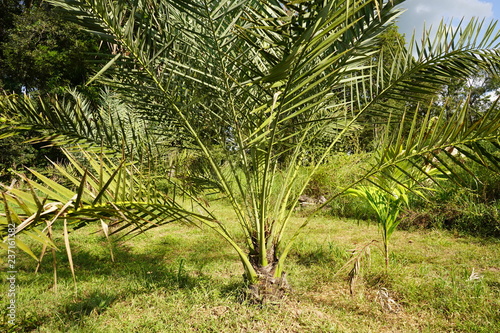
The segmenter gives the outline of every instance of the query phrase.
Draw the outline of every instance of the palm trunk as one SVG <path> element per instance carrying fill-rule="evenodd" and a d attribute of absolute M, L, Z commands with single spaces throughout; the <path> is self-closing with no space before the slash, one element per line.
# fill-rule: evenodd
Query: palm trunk
<path fill-rule="evenodd" d="M 260 264 L 261 255 L 255 253 L 250 255 L 249 258 L 253 269 L 257 274 L 257 279 L 249 283 L 247 296 L 250 302 L 261 304 L 264 303 L 270 303 L 280 301 L 290 289 L 290 287 L 286 278 L 286 273 L 282 273 L 277 271 L 279 260 L 275 255 L 275 251 L 274 246 L 267 250 L 266 260 L 268 264 L 265 267 Z"/>
<path fill-rule="evenodd" d="M 245 271 L 244 278 L 248 284 L 247 297 L 250 302 L 259 304 L 280 301 L 290 289 L 289 285 L 286 278 L 286 274 L 277 269 L 280 262 L 276 255 L 276 246 L 273 245 L 264 250 L 265 255 L 261 255 L 258 250 L 256 250 L 245 256 L 244 250 L 237 245 L 222 229 L 216 228 L 215 230 L 226 239 L 237 252 L 244 267 Z M 256 237 L 252 241 L 255 249 L 260 249 L 256 244 L 261 242 Z M 261 265 L 262 257 L 266 258 L 267 265 Z"/>
<path fill-rule="evenodd" d="M 388 243 L 387 239 L 384 239 L 384 248 L 385 260 L 385 264 L 386 272 L 388 272 L 389 262 L 389 252 Z"/>

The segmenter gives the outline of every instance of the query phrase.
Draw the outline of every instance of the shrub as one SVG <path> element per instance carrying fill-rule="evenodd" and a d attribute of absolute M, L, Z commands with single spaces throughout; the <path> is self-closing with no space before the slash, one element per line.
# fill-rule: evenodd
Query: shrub
<path fill-rule="evenodd" d="M 371 155 L 367 153 L 353 154 L 338 153 L 331 156 L 329 160 L 321 166 L 317 172 L 312 178 L 305 191 L 304 194 L 318 200 L 322 196 L 328 198 L 338 193 L 361 177 L 364 173 Z M 349 218 L 354 218 L 360 220 L 374 219 L 375 215 L 368 204 L 359 198 L 348 196 L 339 196 L 329 204 L 329 211 L 333 216 Z"/>
<path fill-rule="evenodd" d="M 414 200 L 415 204 L 403 212 L 400 227 L 405 229 L 420 228 L 443 228 L 477 236 L 500 237 L 500 174 L 483 167 L 471 164 L 470 173 L 463 170 L 457 171 L 461 179 L 463 188 L 450 181 L 442 182 L 432 197 L 427 200 Z"/>

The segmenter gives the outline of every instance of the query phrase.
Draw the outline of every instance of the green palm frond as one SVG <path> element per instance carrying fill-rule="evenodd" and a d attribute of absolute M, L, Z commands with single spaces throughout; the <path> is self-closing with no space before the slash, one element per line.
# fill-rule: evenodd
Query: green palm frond
<path fill-rule="evenodd" d="M 103 91 L 99 101 L 92 101 L 76 91 L 70 91 L 65 95 L 34 98 L 13 95 L 0 98 L 0 112 L 7 118 L 0 126 L 0 137 L 5 137 L 27 131 L 34 131 L 40 133 L 39 137 L 32 138 L 30 142 L 42 142 L 47 145 L 56 145 L 70 147 L 78 145 L 88 150 L 100 151 L 104 147 L 109 152 L 113 151 L 119 154 L 123 151 L 130 156 L 134 154 L 155 155 L 155 141 L 157 137 L 149 131 L 147 122 L 141 120 L 132 112 L 130 107 L 119 100 L 118 96 L 114 95 L 108 91 Z"/>
<path fill-rule="evenodd" d="M 28 254 L 36 260 L 38 259 L 29 246 L 23 242 L 20 238 L 16 237 L 17 226 L 25 222 L 24 215 L 16 213 L 16 210 L 12 209 L 7 198 L 9 197 L 8 194 L 2 193 L 4 210 L 0 217 L 0 235 L 2 235 L 2 240 L 0 246 L 6 250 L 13 249 L 20 249 Z M 24 231 L 24 235 L 40 244 L 56 249 L 57 247 L 47 235 L 38 228 L 32 228 L 29 230 Z M 31 212 L 30 208 L 23 204 L 23 200 L 17 200 L 17 202 L 24 213 Z M 34 217 L 36 218 L 42 214 L 42 209 L 35 209 L 36 213 Z"/>
<path fill-rule="evenodd" d="M 500 114 L 495 102 L 488 110 L 472 119 L 468 104 L 465 100 L 462 107 L 449 116 L 445 106 L 437 113 L 430 108 L 423 118 L 415 114 L 408 132 L 404 135 L 403 124 L 400 128 L 399 134 L 389 141 L 389 147 L 383 148 L 383 155 L 376 169 L 383 170 L 394 167 L 401 163 L 409 164 L 422 175 L 432 179 L 434 171 L 439 170 L 438 174 L 445 175 L 449 178 L 460 183 L 460 177 L 456 171 L 458 167 L 470 173 L 467 164 L 471 162 L 478 163 L 496 172 L 500 171 L 500 160 L 497 152 L 499 148 L 498 141 L 500 133 Z"/>
<path fill-rule="evenodd" d="M 79 228 L 89 223 L 100 222 L 108 235 L 118 234 L 123 237 L 134 236 L 156 227 L 174 222 L 183 222 L 198 226 L 205 225 L 212 229 L 230 242 L 237 249 L 243 261 L 250 265 L 244 253 L 234 241 L 231 235 L 204 204 L 204 200 L 172 180 L 170 185 L 174 188 L 169 196 L 157 189 L 148 172 L 137 167 L 138 163 L 127 163 L 123 160 L 118 162 L 115 157 L 80 150 L 80 154 L 83 155 L 86 166 L 82 165 L 74 155 L 65 150 L 72 169 L 72 173 L 61 165 L 53 164 L 70 185 L 62 185 L 33 170 L 29 170 L 31 177 L 21 175 L 28 189 L 20 189 L 4 186 L 4 201 L 6 214 L 0 221 L 12 224 L 10 220 L 15 219 L 16 228 L 14 234 L 24 234 L 54 247 L 53 243 L 45 235 L 47 231 L 51 234 L 51 226 L 62 220 L 67 227 Z M 7 228 L 2 228 L 2 239 L 8 239 Z M 23 214 L 15 214 L 14 210 L 23 210 Z M 26 246 L 26 251 L 32 255 L 31 250 Z M 108 226 L 113 226 L 113 231 L 109 232 Z M 45 225 L 44 231 L 38 230 Z M 19 243 L 19 247 L 23 248 L 23 243 Z"/>

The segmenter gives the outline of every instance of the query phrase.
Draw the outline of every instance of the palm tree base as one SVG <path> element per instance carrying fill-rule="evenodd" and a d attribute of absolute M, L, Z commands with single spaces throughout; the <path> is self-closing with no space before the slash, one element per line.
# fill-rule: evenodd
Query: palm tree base
<path fill-rule="evenodd" d="M 281 277 L 277 277 L 262 275 L 259 276 L 258 282 L 253 283 L 249 285 L 247 292 L 247 298 L 251 303 L 260 304 L 266 304 L 278 302 L 284 299 L 289 291 L 291 290 L 290 286 L 286 278 L 286 273 L 283 273 Z"/>

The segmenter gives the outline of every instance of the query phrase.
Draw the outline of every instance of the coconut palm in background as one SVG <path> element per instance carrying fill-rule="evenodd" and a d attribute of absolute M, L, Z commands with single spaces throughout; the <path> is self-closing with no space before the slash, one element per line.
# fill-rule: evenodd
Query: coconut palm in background
<path fill-rule="evenodd" d="M 230 243 L 238 254 L 254 297 L 259 300 L 280 295 L 287 285 L 284 275 L 285 259 L 297 234 L 313 219 L 313 214 L 296 230 L 290 230 L 288 223 L 298 200 L 318 166 L 347 135 L 362 126 L 361 120 L 374 116 L 390 119 L 404 130 L 396 139 L 409 147 L 367 171 L 367 177 L 404 161 L 418 165 L 422 159 L 442 169 L 464 162 L 452 158 L 448 164 L 439 163 L 446 147 L 456 147 L 477 162 L 499 162 L 480 144 L 498 139 L 499 115 L 492 109 L 473 121 L 468 118 L 466 107 L 457 111 L 454 121 L 427 113 L 421 114 L 414 105 L 427 100 L 451 79 L 463 79 L 478 70 L 495 71 L 500 57 L 496 49 L 500 40 L 494 25 L 484 26 L 479 20 L 453 30 L 441 26 L 433 40 L 425 37 L 420 48 L 393 47 L 390 57 L 381 53 L 377 39 L 397 17 L 399 1 L 368 0 L 340 1 L 175 0 L 122 2 L 107 0 L 84 1 L 50 1 L 66 12 L 66 16 L 115 46 L 116 51 L 92 79 L 108 86 L 130 109 L 110 117 L 106 107 L 90 103 L 75 92 L 65 97 L 34 99 L 11 96 L 2 99 L 2 110 L 7 119 L 3 126 L 4 135 L 29 128 L 44 131 L 44 139 L 74 147 L 79 144 L 94 152 L 83 154 L 84 164 L 67 153 L 75 171 L 71 173 L 60 169 L 72 185 L 64 187 L 36 174 L 43 185 L 28 181 L 33 190 L 25 192 L 7 187 L 6 204 L 23 208 L 24 213 L 19 215 L 10 210 L 15 220 L 31 219 L 17 228 L 19 232 L 61 219 L 76 223 L 104 220 L 115 225 L 117 231 L 136 233 L 171 222 L 182 221 L 207 226 Z M 192 151 L 198 158 L 197 167 L 181 176 L 173 168 L 176 163 L 162 146 Z M 210 207 L 207 197 L 211 192 L 224 197 L 234 210 L 237 221 L 222 220 Z M 331 138 L 305 177 L 299 173 L 301 164 L 308 162 L 308 148 L 326 132 Z M 154 189 L 161 170 L 169 184 L 167 195 Z M 233 235 L 226 227 L 232 222 L 240 225 L 242 235 Z M 414 121 L 404 121 L 409 113 Z"/>

